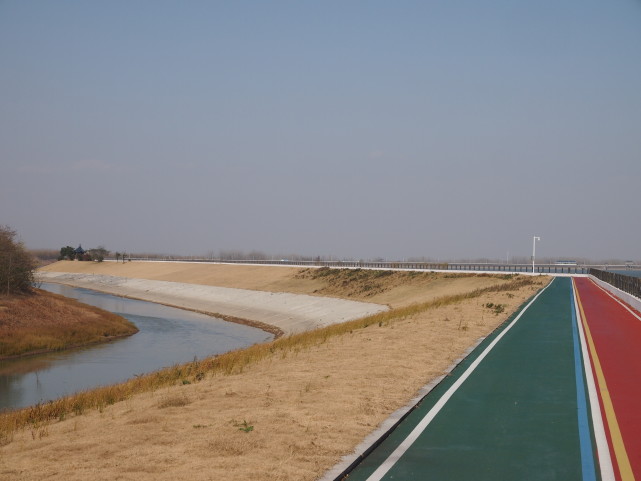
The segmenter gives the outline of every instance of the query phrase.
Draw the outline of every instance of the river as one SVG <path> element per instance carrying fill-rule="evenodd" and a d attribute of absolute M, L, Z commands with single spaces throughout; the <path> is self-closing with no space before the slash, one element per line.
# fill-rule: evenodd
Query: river
<path fill-rule="evenodd" d="M 612 272 L 616 273 L 633 277 L 641 277 L 641 270 L 613 270 L 608 272 Z"/>
<path fill-rule="evenodd" d="M 61 285 L 44 283 L 41 288 L 121 315 L 134 323 L 140 331 L 133 336 L 90 347 L 0 362 L 0 410 L 19 408 L 51 400 L 95 387 L 121 382 L 137 375 L 240 348 L 273 339 L 272 335 L 256 328 L 224 321 L 205 315 L 148 302 L 122 298 L 94 291 Z"/>

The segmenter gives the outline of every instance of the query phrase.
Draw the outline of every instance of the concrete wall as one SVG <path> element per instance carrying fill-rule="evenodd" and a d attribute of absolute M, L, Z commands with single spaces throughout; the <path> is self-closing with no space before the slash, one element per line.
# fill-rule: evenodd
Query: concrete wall
<path fill-rule="evenodd" d="M 617 288 L 599 279 L 592 275 L 587 276 L 592 279 L 595 283 L 626 303 L 641 313 L 641 299 L 640 299 Z"/>

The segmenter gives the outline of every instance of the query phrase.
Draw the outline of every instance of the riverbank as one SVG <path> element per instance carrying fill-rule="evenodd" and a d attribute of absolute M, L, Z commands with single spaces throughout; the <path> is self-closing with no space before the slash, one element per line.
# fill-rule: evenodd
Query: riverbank
<path fill-rule="evenodd" d="M 278 266 L 175 262 L 128 262 L 124 263 L 108 262 L 87 262 L 59 261 L 39 269 L 38 273 L 60 273 L 107 276 L 141 280 L 166 281 L 193 285 L 222 287 L 273 293 L 288 293 L 353 300 L 398 307 L 447 295 L 463 290 L 473 290 L 505 281 L 515 276 L 466 273 L 447 273 L 353 269 L 304 268 L 285 266 Z"/>
<path fill-rule="evenodd" d="M 107 342 L 134 334 L 139 331 L 134 324 L 120 316 L 76 301 L 68 298 L 37 289 L 31 294 L 0 297 L 0 360 L 4 360 L 86 346 Z"/>
<path fill-rule="evenodd" d="M 180 479 L 187 473 L 192 480 L 223 479 L 316 480 L 380 426 L 396 410 L 406 405 L 425 385 L 446 374 L 454 363 L 476 343 L 503 322 L 519 305 L 549 281 L 544 277 L 469 277 L 419 276 L 392 281 L 392 274 L 374 274 L 395 287 L 381 288 L 377 294 L 368 296 L 370 289 L 353 289 L 369 299 L 389 298 L 391 310 L 364 319 L 329 326 L 148 376 L 145 382 L 150 391 L 136 392 L 127 387 L 106 388 L 93 408 L 71 398 L 66 404 L 69 409 L 48 420 L 36 417 L 46 406 L 0 417 L 0 432 L 5 427 L 5 444 L 0 450 L 0 477 L 7 480 L 32 479 Z M 332 272 L 319 279 L 294 279 L 290 282 L 315 282 L 338 285 L 345 274 Z M 7 433 L 6 427 L 21 415 L 26 427 Z M 365 276 L 346 283 L 346 289 L 367 281 Z M 125 402 L 116 402 L 119 391 Z"/>
<path fill-rule="evenodd" d="M 163 304 L 205 313 L 224 319 L 256 326 L 275 334 L 289 335 L 359 318 L 391 308 L 401 307 L 460 292 L 483 288 L 505 282 L 515 276 L 503 275 L 379 271 L 355 269 L 300 268 L 276 266 L 151 262 L 104 263 L 61 261 L 40 269 L 37 274 L 40 279 Z"/>
<path fill-rule="evenodd" d="M 36 277 L 42 281 L 58 283 L 95 290 L 124 297 L 148 301 L 207 314 L 217 318 L 248 325 L 262 329 L 273 334 L 277 337 L 307 331 L 340 322 L 344 322 L 386 310 L 387 306 L 357 301 L 282 292 L 270 292 L 176 282 L 131 278 L 94 274 L 47 272 L 39 272 Z"/>

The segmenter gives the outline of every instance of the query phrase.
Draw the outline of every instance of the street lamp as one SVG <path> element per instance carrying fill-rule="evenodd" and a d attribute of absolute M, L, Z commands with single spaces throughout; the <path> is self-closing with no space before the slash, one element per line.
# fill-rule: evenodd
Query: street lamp
<path fill-rule="evenodd" d="M 540 237 L 534 236 L 533 237 L 533 245 L 532 264 L 532 271 L 534 274 L 535 268 L 535 251 L 536 241 L 540 241 L 541 239 Z"/>

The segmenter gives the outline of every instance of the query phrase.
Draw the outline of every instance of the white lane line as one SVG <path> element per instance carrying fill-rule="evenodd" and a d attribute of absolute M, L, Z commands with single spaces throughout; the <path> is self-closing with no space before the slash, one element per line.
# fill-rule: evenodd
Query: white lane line
<path fill-rule="evenodd" d="M 538 298 L 554 281 L 553 280 L 533 298 L 517 316 L 487 347 L 459 378 L 455 382 L 437 402 L 407 437 L 377 469 L 366 481 L 380 481 L 384 475 L 388 472 L 411 446 L 422 433 L 456 391 L 502 338 L 515 324 L 527 310 Z"/>
<path fill-rule="evenodd" d="M 604 426 L 603 419 L 601 415 L 600 403 L 595 382 L 583 326 L 581 312 L 578 305 L 578 290 L 573 279 L 574 299 L 574 305 L 579 333 L 585 374 L 588 387 L 588 392 L 590 400 L 590 407 L 596 444 L 597 446 L 598 458 L 601 474 L 601 481 L 613 481 L 616 479 L 614 473 L 611 457 Z"/>

